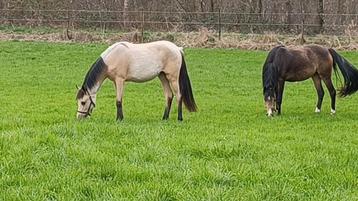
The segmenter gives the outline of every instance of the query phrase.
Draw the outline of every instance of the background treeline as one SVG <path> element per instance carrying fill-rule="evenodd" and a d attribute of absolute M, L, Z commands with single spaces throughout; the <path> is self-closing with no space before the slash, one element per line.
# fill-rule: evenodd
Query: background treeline
<path fill-rule="evenodd" d="M 61 25 L 65 24 L 77 27 L 93 27 L 127 29 L 139 28 L 145 26 L 145 29 L 168 31 L 193 31 L 203 27 L 215 30 L 232 31 L 247 33 L 261 33 L 267 31 L 271 31 L 291 33 L 298 33 L 303 31 L 307 34 L 315 34 L 319 33 L 328 34 L 350 34 L 357 31 L 358 15 L 358 0 L 242 0 L 124 0 L 67 0 L 63 1 L 53 0 L 0 0 L 0 18 L 3 23 L 39 25 Z"/>

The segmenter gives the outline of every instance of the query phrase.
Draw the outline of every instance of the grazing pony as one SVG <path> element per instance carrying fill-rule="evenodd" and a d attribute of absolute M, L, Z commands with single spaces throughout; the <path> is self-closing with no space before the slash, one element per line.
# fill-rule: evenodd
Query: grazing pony
<path fill-rule="evenodd" d="M 77 96 L 78 105 L 77 118 L 85 118 L 91 115 L 92 111 L 96 104 L 96 95 L 106 77 L 115 83 L 117 100 L 116 102 L 117 108 L 117 120 L 123 120 L 122 101 L 125 81 L 141 82 L 145 82 L 153 79 L 158 76 L 163 86 L 166 101 L 166 105 L 163 117 L 163 120 L 168 119 L 174 94 L 178 104 L 178 120 L 182 121 L 182 102 L 190 112 L 195 112 L 197 108 L 193 95 L 191 85 L 188 74 L 182 48 L 178 47 L 173 43 L 166 41 L 155 42 L 142 44 L 134 44 L 127 42 L 119 42 L 114 44 L 104 51 L 87 73 L 82 86 L 78 91 Z"/>
<path fill-rule="evenodd" d="M 344 97 L 353 94 L 358 90 L 358 70 L 351 64 L 334 50 L 316 45 L 307 45 L 309 46 L 297 47 L 292 47 L 278 46 L 272 49 L 269 53 L 264 64 L 262 74 L 264 100 L 268 116 L 272 116 L 277 109 L 278 114 L 280 114 L 285 81 L 293 82 L 298 81 L 302 81 L 312 77 L 318 96 L 318 100 L 315 112 L 320 113 L 324 92 L 321 81 L 323 80 L 330 94 L 331 100 L 331 114 L 335 114 L 336 110 L 335 106 L 336 98 L 336 91 L 332 83 L 331 77 L 333 69 L 337 77 L 337 64 L 344 79 L 343 87 L 339 91 L 339 96 Z"/>

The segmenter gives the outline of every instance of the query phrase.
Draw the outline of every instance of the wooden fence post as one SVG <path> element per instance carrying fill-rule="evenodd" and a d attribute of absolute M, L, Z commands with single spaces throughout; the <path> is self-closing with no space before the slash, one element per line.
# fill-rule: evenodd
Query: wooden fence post
<path fill-rule="evenodd" d="M 67 21 L 66 30 L 66 34 L 67 40 L 72 40 L 72 36 L 70 34 L 70 29 L 69 31 L 71 23 L 71 21 L 70 23 L 72 16 L 72 14 L 70 18 L 70 10 L 67 10 L 66 15 Z"/>
<path fill-rule="evenodd" d="M 145 42 L 144 41 L 144 33 L 145 19 L 145 15 L 143 9 L 141 12 L 142 19 L 141 32 L 141 43 Z"/>
<path fill-rule="evenodd" d="M 305 42 L 304 36 L 305 26 L 305 12 L 303 8 L 303 4 L 301 0 L 300 2 L 301 10 L 301 17 L 302 21 L 301 28 L 301 32 L 300 43 L 302 46 Z"/>
<path fill-rule="evenodd" d="M 218 12 L 219 16 L 219 20 L 218 24 L 219 28 L 218 27 L 219 36 L 219 40 L 221 40 L 222 32 L 221 17 L 221 8 L 219 8 L 219 14 Z"/>

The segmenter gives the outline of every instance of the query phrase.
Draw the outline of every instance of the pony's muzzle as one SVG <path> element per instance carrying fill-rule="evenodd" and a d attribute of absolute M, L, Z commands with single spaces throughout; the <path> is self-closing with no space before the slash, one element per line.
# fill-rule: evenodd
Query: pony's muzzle
<path fill-rule="evenodd" d="M 78 120 L 84 119 L 88 117 L 88 115 L 80 113 L 76 113 L 78 114 L 76 115 L 77 119 L 80 119 Z"/>
<path fill-rule="evenodd" d="M 267 110 L 267 116 L 269 117 L 273 117 L 273 110 L 271 108 Z"/>
<path fill-rule="evenodd" d="M 275 103 L 271 98 L 270 101 L 265 101 L 265 106 L 267 113 L 266 113 L 268 117 L 272 117 L 275 112 L 276 112 L 276 107 L 275 109 L 276 105 Z"/>

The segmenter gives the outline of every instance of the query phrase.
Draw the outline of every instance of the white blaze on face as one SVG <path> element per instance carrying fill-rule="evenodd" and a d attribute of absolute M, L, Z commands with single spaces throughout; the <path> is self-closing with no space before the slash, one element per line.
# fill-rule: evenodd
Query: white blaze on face
<path fill-rule="evenodd" d="M 269 96 L 267 97 L 267 101 L 265 101 L 266 111 L 267 109 L 267 114 L 269 117 L 273 116 L 273 114 L 275 111 L 275 103 L 273 98 Z"/>

